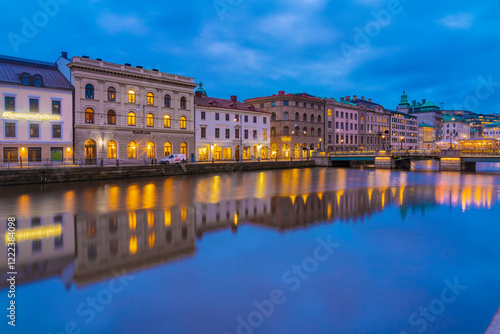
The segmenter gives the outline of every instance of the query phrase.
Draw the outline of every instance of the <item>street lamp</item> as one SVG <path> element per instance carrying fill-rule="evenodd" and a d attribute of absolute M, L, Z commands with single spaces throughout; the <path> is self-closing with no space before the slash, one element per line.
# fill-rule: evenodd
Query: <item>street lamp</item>
<path fill-rule="evenodd" d="M 341 148 L 343 154 L 344 149 L 343 142 L 344 144 L 344 140 L 342 137 L 341 142 Z"/>
<path fill-rule="evenodd" d="M 145 127 L 146 123 L 145 114 L 145 106 L 144 104 L 142 105 L 143 119 L 142 117 L 143 123 L 143 128 L 142 132 L 143 136 L 143 147 L 147 146 L 146 145 L 145 136 Z M 136 110 L 138 112 L 142 111 L 141 110 L 141 106 L 139 105 Z M 143 160 L 144 164 L 146 164 L 146 157 L 144 157 Z M 147 151 L 146 149 L 146 153 L 147 155 Z"/>
<path fill-rule="evenodd" d="M 240 124 L 240 156 L 238 157 L 240 162 L 244 161 L 243 160 L 243 133 L 242 118 L 242 114 L 236 116 L 240 117 L 239 118 Z M 235 122 L 239 120 L 236 117 L 234 120 Z"/>
<path fill-rule="evenodd" d="M 402 136 L 400 136 L 401 146 L 401 151 L 403 148 L 403 143 L 404 137 Z"/>
<path fill-rule="evenodd" d="M 383 144 L 382 149 L 383 150 L 385 150 L 385 136 L 383 133 L 382 138 L 382 146 Z"/>

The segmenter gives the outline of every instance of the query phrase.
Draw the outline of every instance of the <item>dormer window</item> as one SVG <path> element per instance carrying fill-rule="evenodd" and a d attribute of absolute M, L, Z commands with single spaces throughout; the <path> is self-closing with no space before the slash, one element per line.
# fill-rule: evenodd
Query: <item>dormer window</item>
<path fill-rule="evenodd" d="M 228 106 L 235 108 L 236 108 L 237 104 L 236 106 L 236 103 L 232 103 Z"/>
<path fill-rule="evenodd" d="M 42 77 L 39 75 L 35 75 L 34 78 L 34 86 L 37 87 L 41 87 L 42 85 Z"/>
<path fill-rule="evenodd" d="M 29 74 L 23 74 L 22 77 L 22 85 L 25 86 L 29 86 L 30 84 L 30 78 Z"/>
<path fill-rule="evenodd" d="M 211 104 L 213 106 L 217 106 L 217 102 L 215 101 L 210 101 L 209 104 Z"/>

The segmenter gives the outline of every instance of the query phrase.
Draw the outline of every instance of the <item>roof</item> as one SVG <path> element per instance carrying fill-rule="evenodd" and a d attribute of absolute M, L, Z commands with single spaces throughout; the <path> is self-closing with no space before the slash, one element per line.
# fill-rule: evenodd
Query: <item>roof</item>
<path fill-rule="evenodd" d="M 413 115 L 398 111 L 397 111 L 386 109 L 388 111 L 392 113 L 393 114 L 399 114 L 405 116 L 403 117 L 414 118 L 416 119 L 417 117 Z"/>
<path fill-rule="evenodd" d="M 260 109 L 256 108 L 251 105 L 240 102 L 239 101 L 235 102 L 231 100 L 204 96 L 195 96 L 195 104 L 200 107 L 213 107 L 225 109 L 238 110 L 247 111 L 258 112 L 271 115 L 273 113 Z M 215 101 L 215 106 L 214 104 Z"/>
<path fill-rule="evenodd" d="M 417 108 L 435 108 L 440 109 L 440 107 L 439 107 L 432 102 L 430 101 L 426 101 L 426 102 L 422 104 L 413 105 L 410 107 Z"/>
<path fill-rule="evenodd" d="M 310 99 L 315 100 L 321 103 L 321 102 L 325 103 L 323 99 L 307 93 L 291 93 L 285 94 L 284 91 L 280 91 L 279 94 L 275 94 L 267 96 L 257 97 L 251 98 L 244 100 L 249 102 L 255 100 L 259 100 L 273 98 L 279 98 L 288 97 L 292 98 L 297 97 Z"/>
<path fill-rule="evenodd" d="M 434 126 L 423 123 L 419 123 L 419 127 L 431 128 L 435 128 Z"/>
<path fill-rule="evenodd" d="M 463 118 L 462 117 L 448 114 L 443 114 L 442 117 L 444 122 L 459 122 L 466 123 L 466 120 Z"/>
<path fill-rule="evenodd" d="M 353 104 L 365 106 L 369 108 L 373 108 L 379 106 L 380 106 L 380 104 L 368 101 L 368 100 L 357 99 L 355 100 L 350 100 L 350 102 L 355 103 Z"/>
<path fill-rule="evenodd" d="M 0 55 L 0 83 L 22 86 L 21 78 L 21 74 L 27 73 L 31 76 L 40 75 L 42 79 L 43 86 L 38 88 L 47 88 L 67 90 L 72 90 L 73 87 L 63 74 L 59 71 L 57 65 L 54 63 L 4 56 Z"/>

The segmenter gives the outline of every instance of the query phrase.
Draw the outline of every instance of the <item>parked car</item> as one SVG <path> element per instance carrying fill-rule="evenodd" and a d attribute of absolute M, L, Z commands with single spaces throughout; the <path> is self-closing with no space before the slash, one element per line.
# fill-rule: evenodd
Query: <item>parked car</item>
<path fill-rule="evenodd" d="M 160 160 L 159 163 L 160 164 L 170 164 L 181 163 L 185 163 L 187 162 L 185 154 L 173 154 L 169 156 Z"/>

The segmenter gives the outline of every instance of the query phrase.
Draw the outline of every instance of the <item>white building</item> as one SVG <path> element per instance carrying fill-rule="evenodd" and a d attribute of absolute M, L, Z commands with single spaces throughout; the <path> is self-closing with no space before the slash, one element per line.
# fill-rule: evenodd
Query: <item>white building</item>
<path fill-rule="evenodd" d="M 2 161 L 12 163 L 27 162 L 35 164 L 44 161 L 59 161 L 63 159 L 72 161 L 73 155 L 73 87 L 60 71 L 55 63 L 0 56 L 0 94 L 3 99 L 2 122 L 3 129 L 0 142 Z"/>
<path fill-rule="evenodd" d="M 222 161 L 237 160 L 241 157 L 240 145 L 243 146 L 242 156 L 243 160 L 258 159 L 269 159 L 270 139 L 269 125 L 271 113 L 237 101 L 237 96 L 231 96 L 230 100 L 208 97 L 200 82 L 200 87 L 195 94 L 195 115 L 196 133 L 195 142 L 196 148 L 195 152 L 197 161 Z"/>
<path fill-rule="evenodd" d="M 451 115 L 447 114 L 443 114 L 443 118 L 444 126 L 443 124 L 444 132 L 444 140 L 448 141 L 450 140 L 461 140 L 470 138 L 470 124 L 466 122 L 466 120 L 458 116 Z"/>
<path fill-rule="evenodd" d="M 496 140 L 500 141 L 500 122 L 495 123 L 489 124 L 484 126 L 483 134 L 483 138 L 492 139 L 498 139 Z"/>

